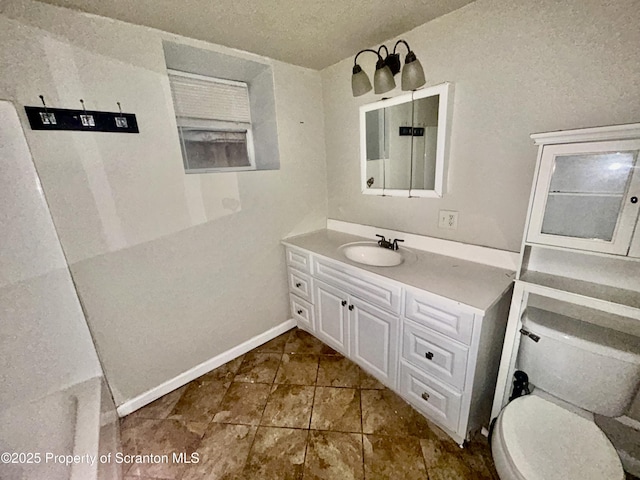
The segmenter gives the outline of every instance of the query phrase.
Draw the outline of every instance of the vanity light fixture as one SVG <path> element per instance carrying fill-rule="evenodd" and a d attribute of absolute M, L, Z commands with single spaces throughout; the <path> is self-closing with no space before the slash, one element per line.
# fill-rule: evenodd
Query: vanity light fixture
<path fill-rule="evenodd" d="M 382 44 L 377 50 L 367 49 L 362 50 L 355 56 L 352 74 L 352 92 L 354 97 L 360 96 L 371 90 L 371 84 L 367 75 L 357 63 L 358 56 L 365 52 L 370 52 L 375 53 L 378 57 L 374 79 L 374 92 L 377 94 L 385 93 L 393 89 L 396 85 L 393 76 L 400 72 L 400 55 L 395 51 L 400 43 L 405 45 L 408 51 L 402 71 L 401 82 L 401 87 L 403 91 L 407 91 L 416 89 L 422 86 L 426 83 L 424 72 L 420 63 L 406 41 L 399 39 L 396 43 L 392 54 L 390 54 L 386 46 Z M 383 48 L 387 55 L 383 58 L 380 52 Z"/>

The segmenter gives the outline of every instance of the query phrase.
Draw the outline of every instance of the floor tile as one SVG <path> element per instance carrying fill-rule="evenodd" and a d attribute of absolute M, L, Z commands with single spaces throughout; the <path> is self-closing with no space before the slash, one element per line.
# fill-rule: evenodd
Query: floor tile
<path fill-rule="evenodd" d="M 303 467 L 305 459 L 305 452 L 307 440 L 308 430 L 264 427 L 259 427 L 243 473 L 246 478 L 266 480 L 302 480 Z"/>
<path fill-rule="evenodd" d="M 275 383 L 293 384 L 302 385 L 315 385 L 317 376 L 318 364 L 318 357 L 314 355 L 295 355 L 283 354 L 281 362 L 275 379 Z"/>
<path fill-rule="evenodd" d="M 429 475 L 429 480 L 475 480 L 480 477 L 467 466 L 462 457 L 464 453 L 453 441 L 440 439 L 433 434 L 430 438 L 422 439 L 420 441 L 424 459 Z"/>
<path fill-rule="evenodd" d="M 408 435 L 420 438 L 428 438 L 433 435 L 430 428 L 430 423 L 420 414 L 395 393 L 390 390 L 361 390 L 362 402 L 362 410 L 363 432 L 369 434 L 403 436 Z"/>
<path fill-rule="evenodd" d="M 303 330 L 297 329 L 293 329 L 285 347 L 285 353 L 302 354 L 319 354 L 328 355 L 337 354 L 337 352 L 313 336 Z"/>
<path fill-rule="evenodd" d="M 498 480 L 486 438 L 476 436 L 462 449 L 443 431 L 427 420 L 399 397 L 355 364 L 303 331 L 295 329 L 227 363 L 121 420 L 122 451 L 126 453 L 168 454 L 197 451 L 201 463 L 189 465 L 158 464 L 124 465 L 125 480 L 246 480 L 279 478 L 305 479 L 368 479 L 425 479 L 425 466 L 431 480 Z"/>
<path fill-rule="evenodd" d="M 464 449 L 461 453 L 464 461 L 474 474 L 478 480 L 498 480 L 498 475 L 495 468 L 488 441 L 484 436 L 477 433 L 473 439 L 466 444 Z"/>
<path fill-rule="evenodd" d="M 319 360 L 319 367 L 318 372 L 317 385 L 322 386 L 345 387 L 358 387 L 360 383 L 360 367 L 346 357 L 338 356 L 322 356 Z"/>
<path fill-rule="evenodd" d="M 161 455 L 166 454 L 170 457 L 168 463 L 135 463 L 126 471 L 127 475 L 165 479 L 179 479 L 186 467 L 184 463 L 172 463 L 172 452 L 184 452 L 187 456 L 196 451 L 202 437 L 201 433 L 204 429 L 199 425 L 194 429 L 192 424 L 186 424 L 176 420 L 162 420 L 140 419 L 128 423 L 121 431 L 123 447 L 125 453 L 133 455 Z"/>
<path fill-rule="evenodd" d="M 396 437 L 363 435 L 365 476 L 367 480 L 403 480 L 408 479 L 417 480 L 421 479 L 427 480 L 427 473 L 419 439 L 412 437 Z"/>
<path fill-rule="evenodd" d="M 231 383 L 230 378 L 224 375 L 217 379 L 213 376 L 206 376 L 199 379 L 188 384 L 179 400 L 175 405 L 168 418 L 178 420 L 200 422 L 206 424 L 210 422 L 219 409 L 221 402 Z"/>
<path fill-rule="evenodd" d="M 219 381 L 231 381 L 235 375 L 243 361 L 245 355 L 242 355 L 234 359 L 204 375 L 195 380 L 196 382 Z"/>
<path fill-rule="evenodd" d="M 311 386 L 277 384 L 273 386 L 262 418 L 261 425 L 272 426 L 309 429 L 315 388 Z"/>
<path fill-rule="evenodd" d="M 367 389 L 376 389 L 381 390 L 387 388 L 381 383 L 374 377 L 362 369 L 360 369 L 360 388 Z"/>
<path fill-rule="evenodd" d="M 233 423 L 255 425 L 259 424 L 272 385 L 263 384 L 232 383 L 224 397 L 217 412 L 212 421 L 219 423 Z"/>
<path fill-rule="evenodd" d="M 187 466 L 181 480 L 229 480 L 239 478 L 245 465 L 258 427 L 243 425 L 219 424 L 213 423 L 209 427 L 196 452 L 199 456 L 199 463 Z"/>
<path fill-rule="evenodd" d="M 356 389 L 327 387 L 317 387 L 316 389 L 311 422 L 311 428 L 317 430 L 327 430 L 345 432 L 362 432 L 360 401 L 360 391 Z"/>
<path fill-rule="evenodd" d="M 260 353 L 250 352 L 246 354 L 242 363 L 234 378 L 234 382 L 265 383 L 272 383 L 274 379 L 278 369 L 282 355 L 279 353 Z"/>
<path fill-rule="evenodd" d="M 309 440 L 304 468 L 304 480 L 360 480 L 364 479 L 362 451 L 362 435 L 359 434 L 311 430 L 309 434 Z"/>
<path fill-rule="evenodd" d="M 188 386 L 183 386 L 165 395 L 151 403 L 132 413 L 125 418 L 130 419 L 135 418 L 154 419 L 166 419 L 169 415 L 185 391 Z"/>
<path fill-rule="evenodd" d="M 252 350 L 252 352 L 259 353 L 284 353 L 285 347 L 286 344 L 292 331 L 291 330 L 279 336 Z"/>

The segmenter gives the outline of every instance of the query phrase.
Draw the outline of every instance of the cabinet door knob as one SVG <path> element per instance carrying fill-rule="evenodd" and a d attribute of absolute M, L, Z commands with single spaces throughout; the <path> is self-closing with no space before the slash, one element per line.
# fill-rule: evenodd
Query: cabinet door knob
<path fill-rule="evenodd" d="M 632 196 L 630 200 L 632 204 L 636 204 L 638 201 L 638 197 L 636 196 Z"/>
<path fill-rule="evenodd" d="M 421 396 L 423 400 L 428 401 L 430 396 L 427 392 L 423 392 Z"/>
<path fill-rule="evenodd" d="M 432 352 L 427 352 L 426 351 L 425 356 L 428 360 L 432 360 L 434 355 Z"/>
<path fill-rule="evenodd" d="M 348 309 L 351 311 L 354 309 L 354 305 L 349 305 Z"/>
<path fill-rule="evenodd" d="M 303 312 L 302 310 L 297 310 L 297 312 L 300 316 Z"/>
<path fill-rule="evenodd" d="M 341 303 L 342 306 L 346 306 L 347 305 L 347 301 L 345 300 L 344 299 Z"/>
<path fill-rule="evenodd" d="M 298 288 L 302 287 L 301 286 L 301 284 L 302 283 L 299 282 L 295 283 L 295 286 Z"/>

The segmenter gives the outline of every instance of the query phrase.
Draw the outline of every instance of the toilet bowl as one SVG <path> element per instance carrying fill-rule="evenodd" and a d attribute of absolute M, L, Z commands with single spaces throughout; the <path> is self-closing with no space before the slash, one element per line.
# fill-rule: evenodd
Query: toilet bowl
<path fill-rule="evenodd" d="M 589 416 L 565 407 L 561 401 L 556 402 L 549 396 L 541 396 L 534 393 L 514 400 L 505 407 L 498 417 L 492 435 L 491 446 L 496 468 L 501 480 L 625 480 L 625 475 L 621 462 L 613 445 Z"/>

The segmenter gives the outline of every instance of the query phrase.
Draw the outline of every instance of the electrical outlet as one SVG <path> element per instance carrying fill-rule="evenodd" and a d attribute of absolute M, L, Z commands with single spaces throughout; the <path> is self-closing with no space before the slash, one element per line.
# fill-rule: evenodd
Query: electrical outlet
<path fill-rule="evenodd" d="M 456 230 L 458 223 L 458 212 L 454 211 L 440 210 L 439 213 L 439 222 L 438 224 L 439 228 Z"/>

